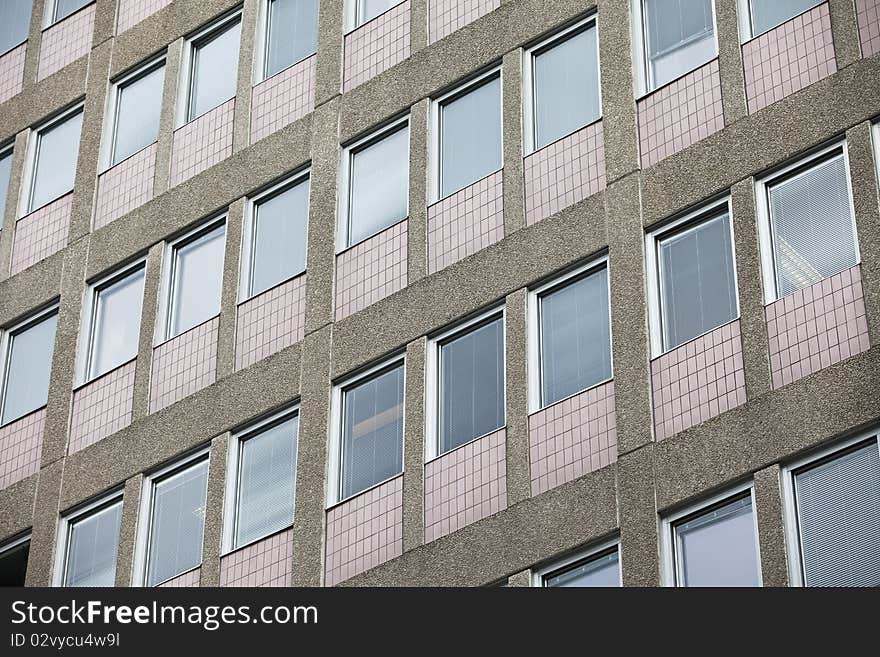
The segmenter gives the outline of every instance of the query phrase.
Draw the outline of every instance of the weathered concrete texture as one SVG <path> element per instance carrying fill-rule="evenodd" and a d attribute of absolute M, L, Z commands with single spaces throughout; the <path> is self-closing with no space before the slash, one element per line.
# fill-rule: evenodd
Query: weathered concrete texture
<path fill-rule="evenodd" d="M 784 587 L 789 585 L 780 481 L 780 469 L 778 465 L 774 465 L 755 473 L 754 479 L 755 509 L 757 521 L 762 580 L 764 586 Z"/>
<path fill-rule="evenodd" d="M 407 345 L 406 354 L 404 429 L 404 470 L 403 493 L 403 550 L 407 551 L 424 543 L 424 471 L 425 437 L 424 427 L 425 417 L 425 361 L 427 342 L 425 338 L 420 338 Z"/>
<path fill-rule="evenodd" d="M 715 0 L 716 35 L 718 46 L 718 53 L 725 124 L 729 125 L 748 115 L 746 100 L 742 50 L 740 42 L 738 8 L 739 0 Z"/>
<path fill-rule="evenodd" d="M 243 247 L 242 242 L 243 226 L 247 209 L 246 199 L 242 198 L 231 204 L 226 216 L 226 230 L 220 322 L 217 350 L 217 374 L 218 378 L 228 375 L 234 370 L 237 311 L 237 307 L 239 287 L 240 259 Z"/>
<path fill-rule="evenodd" d="M 229 433 L 214 438 L 211 442 L 204 522 L 203 551 L 200 578 L 200 586 L 220 586 L 220 568 L 224 513 L 224 502 L 226 482 L 227 460 Z"/>
<path fill-rule="evenodd" d="M 855 5 L 851 0 L 829 0 L 829 6 L 831 17 L 831 23 L 835 54 L 838 68 L 844 68 L 859 60 L 861 56 L 861 51 Z"/>
<path fill-rule="evenodd" d="M 343 45 L 344 19 L 345 4 L 344 0 L 325 0 L 319 3 L 318 34 L 317 65 L 315 96 L 316 106 L 322 104 L 340 93 L 342 77 Z"/>
<path fill-rule="evenodd" d="M 507 585 L 509 587 L 527 587 L 531 586 L 531 570 L 525 570 L 508 576 Z"/>
<path fill-rule="evenodd" d="M 180 68 L 182 64 L 184 40 L 181 38 L 169 44 L 165 52 L 165 67 L 162 102 L 160 114 L 154 185 L 154 196 L 158 196 L 166 191 L 169 185 L 172 152 L 173 148 L 173 133 L 175 126 L 180 75 Z"/>
<path fill-rule="evenodd" d="M 411 109 L 409 123 L 409 216 L 407 226 L 408 283 L 411 284 L 427 276 L 427 177 L 429 152 L 428 123 L 430 101 L 425 99 L 415 104 Z"/>
<path fill-rule="evenodd" d="M 4 213 L 4 221 L 0 230 L 0 290 L 5 287 L 4 282 L 9 276 L 16 220 L 18 215 L 18 207 L 27 151 L 27 145 L 31 130 L 25 130 L 14 136 L 13 143 L 13 157 L 11 165 L 5 207 L 0 209 Z M 0 294 L 0 304 L 8 295 Z"/>
<path fill-rule="evenodd" d="M 58 252 L 15 276 L 0 282 L 0 325 L 4 326 L 14 323 L 37 308 L 46 305 L 51 301 L 58 298 L 61 287 L 61 280 L 65 257 L 63 252 Z M 7 231 L 3 230 L 0 235 Z"/>
<path fill-rule="evenodd" d="M 39 473 L 35 473 L 3 490 L 0 496 L 0 536 L 9 537 L 16 535 L 30 527 L 33 520 L 34 505 Z"/>
<path fill-rule="evenodd" d="M 530 497 L 530 488 L 528 412 L 527 333 L 527 290 L 521 289 L 507 296 L 505 306 L 505 371 L 506 439 L 507 493 L 509 506 Z"/>
<path fill-rule="evenodd" d="M 86 90 L 86 82 L 89 59 L 84 57 L 69 65 L 59 72 L 40 82 L 39 87 L 26 86 L 22 92 L 0 105 L 0 139 L 5 141 L 26 128 L 38 124 L 55 113 L 61 108 L 70 106 L 83 96 Z M 30 80 L 27 69 L 24 76 L 26 81 Z M 28 47 L 28 57 L 32 50 L 30 41 Z M 34 79 L 36 75 L 36 67 L 33 71 Z"/>
<path fill-rule="evenodd" d="M 26 578 L 26 586 L 50 586 L 52 579 L 54 563 L 55 542 L 59 508 L 59 493 L 64 473 L 64 463 L 59 461 L 41 469 L 38 475 L 36 498 L 32 528 Z"/>
<path fill-rule="evenodd" d="M 233 151 L 236 152 L 248 146 L 250 142 L 251 122 L 251 101 L 254 76 L 256 53 L 259 47 L 256 43 L 259 28 L 258 24 L 261 11 L 261 0 L 244 0 L 241 18 L 241 33 L 239 49 L 239 65 L 237 75 L 237 85 L 233 131 Z"/>
<path fill-rule="evenodd" d="M 502 108 L 503 120 L 502 125 L 503 161 L 504 165 L 503 180 L 504 234 L 509 235 L 525 226 L 523 159 L 523 142 L 522 109 L 523 98 L 521 73 L 523 64 L 521 50 L 517 49 L 504 55 L 502 69 Z"/>
<path fill-rule="evenodd" d="M 120 522 L 120 532 L 117 553 L 116 575 L 115 586 L 126 587 L 131 585 L 137 536 L 137 529 L 144 478 L 143 474 L 137 474 L 126 481 L 124 486 L 122 516 Z"/>
<path fill-rule="evenodd" d="M 655 475 L 654 462 L 654 445 L 646 445 L 638 450 L 620 455 L 617 466 L 618 510 L 620 521 L 620 561 L 623 586 L 658 586 L 660 582 L 658 527 L 658 516 L 654 504 Z"/>
<path fill-rule="evenodd" d="M 136 420 L 149 415 L 149 410 L 150 379 L 156 320 L 160 295 L 160 287 L 162 283 L 162 264 L 165 253 L 165 243 L 161 242 L 153 246 L 146 255 L 144 289 L 144 293 L 141 314 L 141 320 L 135 376 L 132 418 Z"/>

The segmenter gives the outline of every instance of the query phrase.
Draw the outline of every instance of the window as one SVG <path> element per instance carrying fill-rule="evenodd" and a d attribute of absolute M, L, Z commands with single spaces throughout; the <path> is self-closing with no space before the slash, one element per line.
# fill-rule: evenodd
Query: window
<path fill-rule="evenodd" d="M 533 585 L 542 587 L 621 587 L 621 578 L 618 546 L 615 542 L 602 545 L 590 551 L 586 554 L 580 554 L 537 571 L 533 578 Z"/>
<path fill-rule="evenodd" d="M 30 543 L 30 534 L 10 541 L 0 547 L 0 587 L 21 587 L 25 585 Z"/>
<path fill-rule="evenodd" d="M 192 40 L 190 47 L 189 93 L 185 122 L 191 121 L 234 97 L 236 93 L 241 22 L 240 14 L 236 14 L 211 31 Z"/>
<path fill-rule="evenodd" d="M 61 519 L 57 552 L 60 562 L 56 567 L 56 585 L 71 587 L 114 587 L 122 507 L 121 492 L 89 505 L 85 508 Z"/>
<path fill-rule="evenodd" d="M 484 76 L 465 89 L 456 91 L 438 100 L 435 106 L 439 145 L 439 179 L 438 184 L 439 198 L 444 198 L 500 169 L 502 165 L 501 94 L 501 76 L 498 70 Z"/>
<path fill-rule="evenodd" d="M 350 0 L 353 13 L 353 26 L 356 28 L 370 21 L 400 3 L 400 0 Z"/>
<path fill-rule="evenodd" d="M 94 0 L 50 0 L 50 25 L 60 21 L 74 13 L 80 9 L 92 3 Z"/>
<path fill-rule="evenodd" d="M 372 136 L 344 149 L 343 185 L 347 189 L 345 215 L 340 219 L 341 241 L 343 248 L 354 245 L 380 232 L 407 217 L 408 213 L 409 135 L 408 124 L 406 120 L 377 136 Z"/>
<path fill-rule="evenodd" d="M 0 153 L 0 229 L 3 229 L 5 211 L 10 180 L 13 155 L 12 149 Z"/>
<path fill-rule="evenodd" d="M 854 211 L 852 203 L 845 146 L 837 146 L 806 162 L 798 163 L 758 183 L 761 246 L 768 303 L 840 272 L 859 263 Z"/>
<path fill-rule="evenodd" d="M 263 71 L 263 79 L 267 78 L 300 61 L 313 54 L 317 50 L 318 0 L 268 0 L 266 12 L 266 38 L 265 63 Z"/>
<path fill-rule="evenodd" d="M 150 64 L 114 85 L 111 97 L 113 103 L 111 144 L 108 165 L 113 166 L 158 140 L 159 124 L 164 82 L 165 61 Z"/>
<path fill-rule="evenodd" d="M 0 399 L 0 425 L 4 425 L 43 407 L 47 403 L 49 382 L 57 319 L 57 307 L 8 330 L 4 337 L 4 367 L 2 371 L 2 385 Z"/>
<path fill-rule="evenodd" d="M 28 39 L 33 0 L 4 0 L 0 15 L 0 54 L 5 53 L 24 42 Z"/>
<path fill-rule="evenodd" d="M 783 470 L 783 487 L 786 504 L 785 510 L 791 579 L 794 584 L 809 586 L 880 586 L 880 462 L 880 446 L 877 435 L 858 436 L 844 445 L 820 452 Z"/>
<path fill-rule="evenodd" d="M 648 235 L 646 250 L 648 258 L 652 344 L 655 355 L 671 350 L 738 317 L 738 306 L 731 216 L 727 199 L 708 208 L 702 208 L 679 219 Z"/>
<path fill-rule="evenodd" d="M 597 120 L 600 116 L 600 97 L 597 28 L 595 19 L 590 19 L 534 47 L 527 52 L 524 85 L 527 94 L 531 96 L 527 109 L 531 112 L 531 120 L 526 119 L 527 141 L 531 140 L 531 150 L 537 150 Z"/>
<path fill-rule="evenodd" d="M 668 585 L 695 587 L 709 586 L 718 587 L 752 587 L 761 585 L 761 578 L 757 542 L 757 530 L 751 485 L 732 494 L 727 492 L 725 498 L 709 500 L 696 509 L 691 508 L 663 520 L 665 580 Z"/>
<path fill-rule="evenodd" d="M 530 342 L 532 371 L 536 373 L 537 388 L 532 384 L 533 411 L 545 407 L 612 378 L 612 362 L 609 294 L 607 268 L 604 263 L 581 268 L 559 281 L 555 281 L 532 292 L 529 305 L 535 316 Z"/>
<path fill-rule="evenodd" d="M 759 35 L 822 3 L 825 0 L 741 0 L 741 14 L 747 22 L 748 29 L 744 30 L 744 34 L 749 34 L 754 37 Z"/>
<path fill-rule="evenodd" d="M 230 447 L 231 452 L 229 481 L 233 482 L 230 493 L 234 496 L 227 507 L 234 511 L 227 525 L 231 534 L 227 543 L 228 549 L 234 550 L 293 525 L 299 419 L 298 412 L 285 411 L 258 424 L 233 437 Z"/>
<path fill-rule="evenodd" d="M 25 215 L 72 191 L 74 187 L 78 150 L 82 120 L 82 106 L 36 131 L 33 160 L 32 178 L 29 199 Z"/>

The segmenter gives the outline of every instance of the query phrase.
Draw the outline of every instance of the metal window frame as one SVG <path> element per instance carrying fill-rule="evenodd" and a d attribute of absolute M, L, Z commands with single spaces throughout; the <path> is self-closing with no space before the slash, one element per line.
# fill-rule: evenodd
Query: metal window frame
<path fill-rule="evenodd" d="M 615 537 L 594 543 L 585 549 L 580 549 L 563 558 L 547 563 L 540 567 L 531 569 L 530 574 L 530 583 L 531 587 L 548 588 L 545 583 L 548 578 L 568 571 L 580 565 L 594 561 L 614 552 L 618 553 L 618 569 L 619 585 L 623 587 L 620 553 L 621 549 L 619 535 Z"/>
<path fill-rule="evenodd" d="M 70 548 L 70 541 L 72 537 L 72 526 L 85 519 L 118 505 L 122 508 L 124 488 L 118 487 L 112 490 L 101 494 L 59 516 L 56 535 L 56 543 L 52 582 L 53 587 L 65 587 L 68 572 Z"/>

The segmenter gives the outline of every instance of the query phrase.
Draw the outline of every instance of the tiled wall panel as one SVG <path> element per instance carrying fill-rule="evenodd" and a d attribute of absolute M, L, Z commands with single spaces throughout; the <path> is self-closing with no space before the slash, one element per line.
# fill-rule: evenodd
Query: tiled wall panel
<path fill-rule="evenodd" d="M 501 6 L 501 0 L 428 0 L 429 22 L 429 44 L 437 41 Z"/>
<path fill-rule="evenodd" d="M 121 34 L 149 16 L 170 4 L 173 0 L 119 0 L 117 24 L 116 34 Z"/>
<path fill-rule="evenodd" d="M 860 267 L 857 265 L 776 301 L 765 308 L 767 322 L 772 386 L 778 388 L 870 348 L 863 294 Z"/>
<path fill-rule="evenodd" d="M 403 494 L 403 476 L 401 475 L 327 510 L 326 533 L 325 585 L 332 586 L 402 554 Z"/>
<path fill-rule="evenodd" d="M 44 408 L 0 427 L 0 490 L 37 472 L 39 467 L 46 412 Z"/>
<path fill-rule="evenodd" d="M 73 193 L 70 193 L 17 220 L 15 230 L 11 268 L 11 273 L 15 274 L 61 250 L 67 245 L 72 206 Z"/>
<path fill-rule="evenodd" d="M 404 220 L 339 254 L 336 259 L 335 317 L 338 321 L 394 293 L 407 285 L 407 221 Z"/>
<path fill-rule="evenodd" d="M 343 91 L 346 92 L 365 82 L 409 57 L 410 53 L 410 1 L 406 0 L 346 35 L 344 39 Z"/>
<path fill-rule="evenodd" d="M 157 145 L 154 143 L 129 157 L 103 173 L 98 178 L 98 187 L 95 204 L 94 229 L 101 228 L 152 199 L 154 182 Z"/>
<path fill-rule="evenodd" d="M 306 275 L 302 274 L 240 304 L 237 313 L 235 370 L 241 369 L 301 340 L 304 332 L 305 293 Z"/>
<path fill-rule="evenodd" d="M 197 567 L 162 583 L 158 585 L 158 587 L 165 588 L 179 588 L 200 587 L 200 567 Z"/>
<path fill-rule="evenodd" d="M 92 444 L 97 442 L 130 424 L 132 415 L 135 368 L 136 361 L 132 360 L 81 387 L 73 393 L 72 414 L 67 453 L 71 454 Z"/>
<path fill-rule="evenodd" d="M 150 412 L 156 412 L 213 383 L 216 375 L 216 369 L 219 317 L 216 317 L 156 347 L 153 352 L 150 388 Z"/>
<path fill-rule="evenodd" d="M 880 53 L 880 0 L 856 0 L 857 17 L 862 51 L 863 57 L 870 57 Z"/>
<path fill-rule="evenodd" d="M 314 110 L 316 66 L 316 55 L 312 55 L 265 80 L 253 88 L 252 95 L 251 144 L 279 130 Z"/>
<path fill-rule="evenodd" d="M 220 563 L 220 586 L 227 587 L 287 587 L 291 585 L 291 567 L 293 535 L 292 528 L 263 539 L 223 556 Z"/>
<path fill-rule="evenodd" d="M 532 495 L 537 495 L 616 461 L 617 457 L 617 439 L 614 382 L 609 381 L 545 408 L 529 416 L 530 469 Z"/>
<path fill-rule="evenodd" d="M 234 102 L 233 98 L 174 131 L 171 170 L 171 186 L 179 184 L 205 170 L 230 156 L 232 152 Z"/>
<path fill-rule="evenodd" d="M 91 50 L 94 27 L 95 9 L 97 5 L 91 4 L 47 28 L 42 34 L 42 40 L 39 58 L 37 81 L 42 80 L 83 56 Z M 35 7 L 40 7 L 40 3 L 35 3 Z"/>
<path fill-rule="evenodd" d="M 0 103 L 4 102 L 21 92 L 23 82 L 25 58 L 27 47 L 27 43 L 23 43 L 2 55 L 0 58 Z"/>

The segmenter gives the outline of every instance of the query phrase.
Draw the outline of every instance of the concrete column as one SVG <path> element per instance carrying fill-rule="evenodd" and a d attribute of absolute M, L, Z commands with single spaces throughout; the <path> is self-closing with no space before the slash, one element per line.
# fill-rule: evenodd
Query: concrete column
<path fill-rule="evenodd" d="M 763 586 L 789 586 L 784 522 L 780 486 L 780 468 L 777 463 L 756 473 L 754 477 L 755 493 L 755 510 L 757 521 Z"/>
<path fill-rule="evenodd" d="M 531 570 L 524 570 L 508 577 L 508 587 L 531 587 Z"/>
<path fill-rule="evenodd" d="M 518 48 L 504 55 L 502 67 L 503 145 L 503 183 L 504 229 L 505 236 L 509 235 L 525 226 L 523 156 L 522 123 L 522 50 Z"/>
<path fill-rule="evenodd" d="M 173 143 L 173 135 L 176 125 L 177 102 L 184 43 L 184 38 L 179 38 L 167 46 L 166 54 L 165 73 L 159 128 L 154 181 L 154 196 L 160 195 L 169 188 L 169 184 Z"/>
<path fill-rule="evenodd" d="M 423 99 L 411 107 L 409 128 L 410 134 L 409 190 L 409 215 L 407 231 L 408 257 L 408 284 L 411 285 L 427 275 L 427 202 L 428 138 L 428 119 L 430 108 L 430 99 Z"/>
<path fill-rule="evenodd" d="M 165 242 L 160 242 L 151 247 L 147 255 L 144 288 L 144 295 L 142 308 L 138 352 L 135 368 L 135 377 L 133 395 L 133 421 L 147 416 L 149 412 L 150 379 L 155 330 L 162 280 L 162 269 L 165 246 Z"/>
<path fill-rule="evenodd" d="M 838 69 L 841 69 L 852 64 L 861 59 L 861 50 L 855 6 L 853 0 L 829 0 L 829 5 L 833 40 Z"/>
<path fill-rule="evenodd" d="M 119 541 L 117 551 L 117 557 L 115 587 L 127 587 L 131 585 L 137 536 L 137 526 L 140 509 L 141 495 L 144 478 L 143 474 L 139 473 L 126 481 L 123 496 L 123 505 L 120 523 Z"/>
<path fill-rule="evenodd" d="M 319 5 L 317 58 L 316 67 L 315 105 L 319 106 L 340 93 L 342 74 L 343 40 L 345 0 L 323 0 Z"/>
<path fill-rule="evenodd" d="M 200 587 L 220 586 L 220 564 L 222 544 L 227 461 L 227 450 L 229 433 L 213 438 L 211 445 L 205 511 L 202 561 L 200 577 Z"/>
<path fill-rule="evenodd" d="M 653 465 L 653 445 L 648 445 L 636 451 L 621 455 L 618 464 L 618 510 L 620 526 L 620 561 L 623 586 L 660 586 L 658 527 L 658 519 L 655 501 L 655 477 Z"/>
<path fill-rule="evenodd" d="M 428 43 L 428 7 L 430 0 L 411 0 L 410 33 L 410 43 L 411 53 L 415 53 L 427 47 Z"/>
<path fill-rule="evenodd" d="M 527 328 L 526 308 L 527 290 L 521 289 L 508 295 L 506 299 L 505 316 L 506 431 L 506 470 L 508 505 L 511 506 L 530 497 L 529 437 L 528 430 L 528 417 Z"/>
<path fill-rule="evenodd" d="M 58 461 L 48 465 L 43 465 L 38 476 L 36 500 L 25 583 L 26 586 L 51 586 L 54 567 L 54 555 L 59 506 L 60 491 L 63 478 L 64 461 Z"/>
<path fill-rule="evenodd" d="M 0 231 L 0 281 L 9 278 L 15 229 L 24 170 L 26 164 L 28 143 L 31 132 L 30 128 L 16 134 L 6 201 L 3 227 Z"/>
<path fill-rule="evenodd" d="M 239 284 L 240 263 L 244 215 L 247 203 L 245 198 L 240 198 L 230 205 L 227 215 L 221 309 L 219 326 L 217 366 L 217 378 L 219 379 L 234 372 L 235 356 L 235 338 Z"/>
<path fill-rule="evenodd" d="M 233 139 L 233 152 L 237 152 L 248 146 L 250 142 L 251 108 L 251 100 L 254 77 L 254 66 L 259 19 L 263 0 L 244 0 L 242 15 L 238 73 L 234 116 Z"/>
<path fill-rule="evenodd" d="M 93 48 L 105 42 L 110 39 L 115 35 L 117 8 L 118 0 L 97 0 L 94 26 L 93 41 Z"/>
<path fill-rule="evenodd" d="M 715 6 L 719 64 L 722 92 L 722 101 L 725 124 L 729 125 L 748 115 L 745 86 L 741 40 L 739 31 L 738 0 L 715 0 Z"/>
<path fill-rule="evenodd" d="M 36 80 L 39 63 L 39 59 L 41 47 L 43 22 L 46 4 L 44 0 L 34 0 L 32 10 L 25 60 L 22 88 L 22 93 L 26 93 L 32 89 L 36 84 Z"/>
<path fill-rule="evenodd" d="M 403 507 L 403 551 L 408 551 L 424 543 L 424 511 L 425 405 L 425 362 L 427 341 L 424 336 L 407 345 L 406 364 L 404 458 Z"/>

